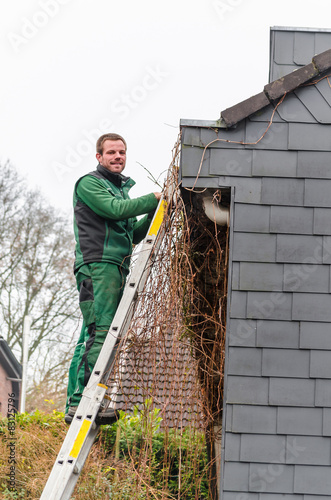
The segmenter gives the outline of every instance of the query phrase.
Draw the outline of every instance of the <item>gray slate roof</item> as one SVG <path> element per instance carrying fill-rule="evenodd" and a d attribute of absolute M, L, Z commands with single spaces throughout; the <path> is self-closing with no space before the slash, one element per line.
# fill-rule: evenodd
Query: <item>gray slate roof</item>
<path fill-rule="evenodd" d="M 4 368 L 8 376 L 12 378 L 21 378 L 22 374 L 22 366 L 17 360 L 5 339 L 2 337 L 0 337 L 0 363 Z"/>
<path fill-rule="evenodd" d="M 159 415 L 162 419 L 161 428 L 180 428 L 188 426 L 200 427 L 203 423 L 202 407 L 198 406 L 200 391 L 190 348 L 188 344 L 175 338 L 171 331 L 166 329 L 165 333 L 154 334 L 152 338 L 145 335 L 139 337 L 139 333 L 132 341 L 128 341 L 127 346 L 123 352 L 120 388 L 116 400 L 116 408 L 129 412 L 135 406 L 142 408 L 147 399 L 153 399 L 152 407 L 160 409 Z"/>
<path fill-rule="evenodd" d="M 331 69 L 331 48 L 321 54 L 314 56 L 311 63 L 300 68 L 285 76 L 265 85 L 263 92 L 249 98 L 221 112 L 221 118 L 227 127 L 235 126 L 240 121 L 261 110 L 281 97 L 286 93 L 291 92 L 312 81 Z"/>

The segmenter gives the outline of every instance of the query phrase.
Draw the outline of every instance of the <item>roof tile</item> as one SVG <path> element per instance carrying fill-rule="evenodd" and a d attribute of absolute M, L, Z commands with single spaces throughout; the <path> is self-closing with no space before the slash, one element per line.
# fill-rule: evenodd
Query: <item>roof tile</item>
<path fill-rule="evenodd" d="M 270 100 L 274 100 L 279 98 L 288 92 L 291 92 L 299 86 L 307 82 L 319 73 L 319 71 L 316 66 L 312 63 L 311 63 L 275 81 L 268 84 L 264 87 L 264 91 Z"/>
<path fill-rule="evenodd" d="M 312 62 L 316 67 L 319 72 L 322 72 L 327 70 L 330 69 L 331 65 L 331 49 L 329 49 L 324 52 L 317 55 L 313 57 Z"/>
<path fill-rule="evenodd" d="M 262 92 L 249 98 L 223 111 L 222 112 L 222 117 L 225 122 L 227 126 L 231 126 L 248 116 L 258 111 L 269 104 L 269 101 L 267 97 L 264 92 Z"/>

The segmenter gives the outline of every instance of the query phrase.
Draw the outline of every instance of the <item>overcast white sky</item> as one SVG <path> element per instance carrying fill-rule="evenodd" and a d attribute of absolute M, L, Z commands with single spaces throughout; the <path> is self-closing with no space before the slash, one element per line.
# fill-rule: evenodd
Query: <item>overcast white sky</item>
<path fill-rule="evenodd" d="M 128 159 L 125 173 L 136 179 L 137 185 L 131 192 L 134 197 L 156 189 L 137 162 L 146 166 L 156 177 L 167 168 L 171 160 L 171 151 L 178 135 L 180 119 L 219 119 L 220 111 L 262 90 L 268 80 L 269 58 L 269 32 L 271 26 L 330 28 L 331 0 L 279 0 L 275 2 L 264 0 L 68 0 L 16 0 L 12 2 L 3 2 L 0 20 L 2 73 L 0 83 L 1 122 L 0 127 L 0 157 L 2 161 L 8 158 L 28 180 L 30 187 L 39 186 L 48 201 L 57 207 L 70 211 L 74 181 L 96 167 L 95 140 L 102 133 L 113 131 L 122 134 L 128 141 Z"/>

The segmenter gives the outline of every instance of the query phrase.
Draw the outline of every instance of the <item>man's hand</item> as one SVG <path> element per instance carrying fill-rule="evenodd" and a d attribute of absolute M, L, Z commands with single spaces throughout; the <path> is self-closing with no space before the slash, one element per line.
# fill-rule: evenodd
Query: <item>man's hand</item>
<path fill-rule="evenodd" d="M 158 201 L 160 201 L 161 197 L 162 197 L 162 193 L 158 192 L 154 192 L 153 194 L 154 194 Z"/>

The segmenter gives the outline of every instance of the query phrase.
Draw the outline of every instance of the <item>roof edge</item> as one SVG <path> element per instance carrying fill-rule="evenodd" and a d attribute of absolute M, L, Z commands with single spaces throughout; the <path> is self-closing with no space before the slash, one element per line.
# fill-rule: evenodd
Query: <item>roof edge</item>
<path fill-rule="evenodd" d="M 22 376 L 22 366 L 18 361 L 9 346 L 5 339 L 2 337 L 0 337 L 0 354 L 3 353 L 3 360 L 8 363 L 7 364 L 9 369 L 11 369 L 14 375 L 19 377 L 20 379 Z"/>
<path fill-rule="evenodd" d="M 226 128 L 226 125 L 220 119 L 218 120 L 205 120 L 185 119 L 180 119 L 180 128 L 183 127 L 188 127 L 209 128 Z"/>
<path fill-rule="evenodd" d="M 272 26 L 274 27 L 270 27 L 270 31 L 286 31 L 305 32 L 315 32 L 313 33 L 320 32 L 331 32 L 331 29 L 327 28 L 319 28 L 301 27 L 297 27 L 277 26 Z"/>

